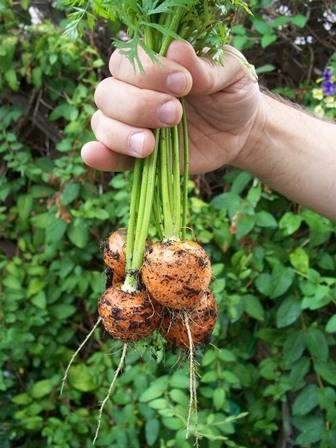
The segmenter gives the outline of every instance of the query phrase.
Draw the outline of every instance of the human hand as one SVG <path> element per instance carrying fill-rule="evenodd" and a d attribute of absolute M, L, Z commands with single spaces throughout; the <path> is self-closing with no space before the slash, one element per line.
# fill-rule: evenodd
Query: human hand
<path fill-rule="evenodd" d="M 182 118 L 182 107 L 177 97 L 186 96 L 190 145 L 190 169 L 193 174 L 211 171 L 225 164 L 233 164 L 239 166 L 239 158 L 244 156 L 252 142 L 251 134 L 258 116 L 261 102 L 261 96 L 258 85 L 237 55 L 238 51 L 229 46 L 225 48 L 224 65 L 216 65 L 204 58 L 198 57 L 191 45 L 184 41 L 175 41 L 170 45 L 166 58 L 160 58 L 160 63 L 154 62 L 140 49 L 140 56 L 144 69 L 144 73 L 135 70 L 127 58 L 116 51 L 112 54 L 109 65 L 112 76 L 102 81 L 97 87 L 95 94 L 95 101 L 98 108 L 92 118 L 91 125 L 97 141 L 85 144 L 82 149 L 82 158 L 87 165 L 100 170 L 109 171 L 119 171 L 129 168 L 132 163 L 132 157 L 146 157 L 154 150 L 155 139 L 151 129 L 175 126 Z"/>

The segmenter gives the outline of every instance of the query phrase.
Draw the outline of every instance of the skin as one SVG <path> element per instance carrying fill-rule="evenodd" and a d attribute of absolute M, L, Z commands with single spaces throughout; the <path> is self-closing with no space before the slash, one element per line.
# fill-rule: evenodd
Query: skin
<path fill-rule="evenodd" d="M 86 164 L 96 169 L 110 171 L 120 171 L 131 167 L 133 157 L 145 157 L 151 153 L 154 147 L 153 129 L 159 127 L 169 127 L 178 123 L 181 119 L 182 109 L 177 97 L 185 96 L 187 101 L 190 141 L 191 172 L 195 174 L 209 172 L 227 164 L 250 172 L 284 195 L 336 221 L 336 203 L 333 199 L 336 194 L 336 125 L 316 118 L 290 105 L 262 93 L 246 68 L 227 46 L 223 66 L 215 65 L 203 58 L 197 57 L 191 45 L 183 41 L 175 41 L 170 45 L 166 58 L 161 58 L 160 64 L 154 63 L 140 50 L 140 56 L 146 73 L 136 72 L 130 62 L 117 51 L 111 56 L 109 67 L 112 77 L 103 80 L 96 89 L 95 100 L 98 109 L 92 118 L 92 128 L 97 141 L 87 143 L 82 149 L 82 157 Z"/>

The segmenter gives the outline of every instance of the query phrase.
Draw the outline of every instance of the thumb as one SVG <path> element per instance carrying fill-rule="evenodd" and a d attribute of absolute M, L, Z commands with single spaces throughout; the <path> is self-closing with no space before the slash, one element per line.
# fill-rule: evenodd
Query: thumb
<path fill-rule="evenodd" d="M 249 64 L 241 53 L 233 47 L 227 46 L 224 49 L 223 64 L 214 64 L 212 61 L 205 58 L 198 57 L 192 45 L 185 41 L 173 41 L 168 48 L 167 58 L 176 62 L 185 67 L 190 73 L 193 79 L 193 85 L 190 94 L 212 94 L 221 91 L 245 77 L 249 75 L 256 82 L 256 76 L 254 71 L 254 67 Z"/>

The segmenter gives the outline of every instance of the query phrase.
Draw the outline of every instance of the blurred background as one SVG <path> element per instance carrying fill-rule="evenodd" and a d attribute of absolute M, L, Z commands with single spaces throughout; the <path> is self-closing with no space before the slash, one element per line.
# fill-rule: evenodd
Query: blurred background
<path fill-rule="evenodd" d="M 99 403 L 104 397 L 120 356 L 120 345 L 99 329 L 73 365 L 63 397 L 59 397 L 59 386 L 68 360 L 97 319 L 97 301 L 104 288 L 105 278 L 100 245 L 109 232 L 126 224 L 128 210 L 128 174 L 99 173 L 84 166 L 79 155 L 82 144 L 92 138 L 89 122 L 94 109 L 93 96 L 95 85 L 108 74 L 107 60 L 113 50 L 112 39 L 121 29 L 99 21 L 92 30 L 72 40 L 64 36 L 66 1 L 0 0 L 0 399 L 0 447 L 43 447 L 64 448 L 91 447 Z M 191 224 L 198 238 L 206 247 L 212 257 L 214 270 L 213 289 L 219 304 L 220 314 L 212 342 L 198 353 L 198 364 L 201 447 L 258 447 L 262 448 L 317 447 L 336 448 L 336 253 L 335 224 L 314 213 L 286 200 L 246 173 L 224 168 L 210 175 L 194 177 L 190 184 Z M 232 25 L 232 42 L 257 68 L 261 84 L 327 119 L 336 118 L 336 8 L 333 1 L 283 1 L 251 0 L 254 17 L 243 13 L 227 18 Z M 162 347 L 159 340 L 136 345 L 127 356 L 126 367 L 105 410 L 101 435 L 96 446 L 121 448 L 146 447 L 192 447 L 194 442 L 183 440 L 188 401 L 188 381 L 187 358 Z"/>

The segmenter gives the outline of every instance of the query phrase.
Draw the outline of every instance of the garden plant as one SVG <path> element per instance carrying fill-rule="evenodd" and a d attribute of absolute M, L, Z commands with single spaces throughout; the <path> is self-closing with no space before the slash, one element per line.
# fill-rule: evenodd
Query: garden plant
<path fill-rule="evenodd" d="M 86 9 L 86 1 L 75 4 L 75 15 L 67 18 L 71 2 L 60 1 L 39 6 L 36 2 L 0 0 L 1 41 L 0 46 L 0 201 L 0 264 L 1 268 L 0 305 L 0 446 L 90 447 L 96 430 L 99 410 L 116 373 L 120 374 L 102 412 L 96 446 L 123 447 L 193 447 L 197 415 L 191 415 L 191 436 L 185 440 L 190 402 L 190 358 L 196 369 L 199 444 L 203 447 L 331 447 L 336 446 L 336 383 L 335 336 L 336 264 L 335 225 L 328 220 L 281 197 L 247 173 L 227 168 L 208 175 L 188 178 L 187 169 L 179 173 L 179 155 L 187 168 L 187 111 L 179 127 L 157 132 L 157 153 L 136 163 L 133 172 L 115 174 L 101 173 L 85 168 L 78 149 L 92 137 L 89 125 L 94 87 L 107 74 L 106 62 L 115 45 L 130 55 L 138 71 L 135 41 L 155 59 L 162 48 L 178 35 L 191 41 L 199 51 L 207 46 L 218 59 L 224 43 L 230 42 L 254 63 L 261 83 L 329 120 L 336 117 L 335 88 L 335 37 L 331 3 L 250 1 L 251 16 L 239 2 L 226 3 L 220 13 L 223 18 L 211 32 L 197 35 L 185 12 L 191 1 L 166 1 L 167 10 L 159 10 L 160 2 L 145 2 L 144 16 L 137 10 L 128 24 L 121 8 L 114 12 L 103 7 L 114 2 L 96 2 L 96 10 Z M 162 251 L 186 250 L 185 240 L 198 240 L 187 244 L 212 263 L 211 295 L 207 279 L 198 290 L 216 298 L 218 313 L 211 340 L 198 348 L 191 331 L 190 303 L 154 303 L 161 281 L 153 282 Z M 142 325 L 121 325 L 115 341 L 98 322 L 97 303 L 106 328 L 114 337 L 115 322 L 104 321 L 104 309 L 124 294 L 149 298 L 150 315 L 164 316 L 161 332 L 169 338 L 174 324 L 180 325 L 177 335 L 185 349 L 172 350 L 158 333 L 137 342 L 128 342 L 159 328 L 158 319 Z M 95 329 L 70 367 L 63 394 L 59 396 L 61 382 L 70 359 L 91 330 Z M 119 236 L 119 257 L 114 257 L 113 238 Z M 104 261 L 114 272 L 106 284 Z M 181 23 L 165 28 L 173 17 L 180 17 Z M 139 41 L 123 40 L 124 32 Z M 143 196 L 146 207 L 137 205 Z M 130 7 L 141 2 L 129 1 Z M 117 367 L 122 358 L 123 370 Z"/>

